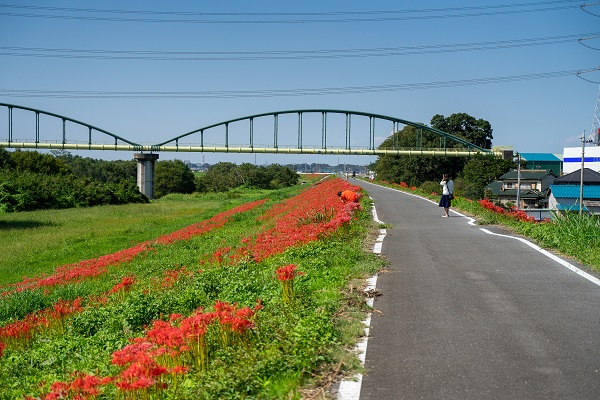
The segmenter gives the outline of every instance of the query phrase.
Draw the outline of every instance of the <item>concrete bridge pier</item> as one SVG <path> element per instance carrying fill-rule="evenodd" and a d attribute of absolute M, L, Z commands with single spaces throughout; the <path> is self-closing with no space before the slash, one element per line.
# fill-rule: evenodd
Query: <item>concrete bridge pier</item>
<path fill-rule="evenodd" d="M 159 156 L 158 154 L 135 153 L 133 158 L 137 160 L 137 184 L 141 193 L 145 194 L 150 199 L 154 199 L 154 177 L 155 163 Z"/>

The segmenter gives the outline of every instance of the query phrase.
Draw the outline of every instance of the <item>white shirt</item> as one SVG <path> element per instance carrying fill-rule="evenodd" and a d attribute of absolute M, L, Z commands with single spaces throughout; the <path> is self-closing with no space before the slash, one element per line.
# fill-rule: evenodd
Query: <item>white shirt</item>
<path fill-rule="evenodd" d="M 443 190 L 442 195 L 448 195 L 453 193 L 453 191 L 454 185 L 452 180 L 450 180 L 446 182 L 442 180 L 439 184 L 443 186 Z"/>

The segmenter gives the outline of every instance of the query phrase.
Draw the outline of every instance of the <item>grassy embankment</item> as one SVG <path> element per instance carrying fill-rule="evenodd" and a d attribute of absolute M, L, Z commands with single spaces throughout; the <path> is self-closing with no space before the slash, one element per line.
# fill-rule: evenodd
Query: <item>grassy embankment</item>
<path fill-rule="evenodd" d="M 234 399 L 238 398 L 289 399 L 301 398 L 301 392 L 333 372 L 356 367 L 357 361 L 351 350 L 362 329 L 363 302 L 357 287 L 382 265 L 382 261 L 365 250 L 365 238 L 373 227 L 368 209 L 344 211 L 335 192 L 349 185 L 340 179 L 310 188 L 325 191 L 308 193 L 306 185 L 272 192 L 241 191 L 228 195 L 169 196 L 146 205 L 118 206 L 2 215 L 0 237 L 2 292 L 0 319 L 0 399 L 43 396 L 59 393 L 66 398 L 85 394 L 89 398 Z M 51 275 L 57 266 L 92 259 L 77 269 L 79 276 L 57 279 L 20 281 L 22 276 Z M 209 222 L 186 239 L 172 233 L 201 221 Z M 279 281 L 275 270 L 294 264 L 298 271 Z M 136 253 L 121 252 L 145 240 L 151 243 Z M 105 259 L 107 267 L 92 258 L 111 253 L 114 259 Z M 227 210 L 249 204 L 253 206 L 228 215 Z M 303 241 L 312 234 L 317 240 Z"/>

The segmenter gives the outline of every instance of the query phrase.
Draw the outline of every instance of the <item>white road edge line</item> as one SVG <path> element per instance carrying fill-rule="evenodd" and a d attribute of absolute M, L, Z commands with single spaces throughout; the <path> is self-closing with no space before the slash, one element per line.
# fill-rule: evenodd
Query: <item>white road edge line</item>
<path fill-rule="evenodd" d="M 485 233 L 508 238 L 518 240 L 524 243 L 549 258 L 582 277 L 595 284 L 600 286 L 600 279 L 593 276 L 548 251 L 525 239 L 519 237 L 494 233 L 484 228 L 478 228 Z M 476 220 L 452 209 L 450 211 L 469 220 L 468 223 L 473 226 L 476 226 Z M 386 188 L 389 189 L 412 196 L 417 197 L 435 204 L 435 202 L 429 199 L 399 190 L 391 188 Z M 384 186 L 379 186 L 385 188 Z"/>
<path fill-rule="evenodd" d="M 351 380 L 342 380 L 339 387 L 337 400 L 359 400 L 362 383 L 363 374 L 359 373 L 354 376 Z M 355 349 L 357 353 L 362 366 L 364 367 L 368 341 L 371 318 L 371 312 L 369 312 L 363 323 L 365 325 L 363 338 L 357 345 Z M 373 253 L 377 254 L 381 254 L 382 243 L 387 233 L 386 229 L 379 229 L 379 235 L 376 240 L 373 249 Z M 376 289 L 377 275 L 367 279 L 367 285 L 364 290 L 368 291 Z M 372 212 L 374 221 L 378 223 L 383 223 L 378 218 L 375 207 L 373 204 Z M 367 305 L 372 309 L 374 302 L 374 297 L 371 297 L 366 300 Z"/>

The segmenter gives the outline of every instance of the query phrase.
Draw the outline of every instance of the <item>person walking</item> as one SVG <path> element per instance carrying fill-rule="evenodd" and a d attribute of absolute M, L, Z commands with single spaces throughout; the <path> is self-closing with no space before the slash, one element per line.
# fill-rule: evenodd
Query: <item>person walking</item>
<path fill-rule="evenodd" d="M 443 174 L 442 182 L 441 180 L 440 184 L 442 187 L 442 195 L 439 203 L 439 207 L 443 207 L 444 211 L 443 217 L 449 217 L 449 209 L 451 205 L 451 201 L 453 198 L 454 182 L 449 178 L 449 174 Z"/>

